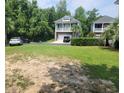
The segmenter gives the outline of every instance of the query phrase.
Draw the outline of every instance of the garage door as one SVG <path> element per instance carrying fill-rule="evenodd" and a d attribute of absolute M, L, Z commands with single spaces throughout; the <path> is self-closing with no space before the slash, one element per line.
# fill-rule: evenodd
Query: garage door
<path fill-rule="evenodd" d="M 65 35 L 66 34 L 58 34 L 58 40 L 63 40 Z"/>
<path fill-rule="evenodd" d="M 69 33 L 65 34 L 58 34 L 58 39 L 56 40 L 61 40 L 62 42 L 65 36 L 69 36 L 71 39 L 71 34 L 67 34 Z"/>

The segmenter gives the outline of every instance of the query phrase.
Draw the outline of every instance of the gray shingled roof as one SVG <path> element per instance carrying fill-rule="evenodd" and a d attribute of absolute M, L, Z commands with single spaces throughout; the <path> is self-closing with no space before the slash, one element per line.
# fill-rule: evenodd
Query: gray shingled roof
<path fill-rule="evenodd" d="M 118 5 L 119 4 L 119 0 L 116 0 L 114 3 Z"/>
<path fill-rule="evenodd" d="M 81 22 L 76 19 L 70 16 L 65 16 L 53 22 L 58 23 L 79 23 Z M 71 21 L 62 21 L 65 20 L 68 19 Z"/>
<path fill-rule="evenodd" d="M 113 23 L 115 20 L 116 19 L 108 16 L 103 16 L 101 17 L 97 20 L 93 23 Z"/>

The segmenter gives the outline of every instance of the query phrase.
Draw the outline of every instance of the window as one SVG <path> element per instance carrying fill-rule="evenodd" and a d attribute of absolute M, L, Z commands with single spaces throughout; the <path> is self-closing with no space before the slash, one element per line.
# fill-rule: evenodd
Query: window
<path fill-rule="evenodd" d="M 64 29 L 69 29 L 70 28 L 70 24 L 64 24 Z"/>
<path fill-rule="evenodd" d="M 71 26 L 78 25 L 77 23 L 73 23 L 72 25 L 71 23 Z"/>
<path fill-rule="evenodd" d="M 70 21 L 70 17 L 69 16 L 65 16 L 63 19 L 63 21 Z"/>
<path fill-rule="evenodd" d="M 62 24 L 58 24 L 58 29 L 62 28 Z"/>
<path fill-rule="evenodd" d="M 95 28 L 102 28 L 102 24 L 95 24 Z"/>

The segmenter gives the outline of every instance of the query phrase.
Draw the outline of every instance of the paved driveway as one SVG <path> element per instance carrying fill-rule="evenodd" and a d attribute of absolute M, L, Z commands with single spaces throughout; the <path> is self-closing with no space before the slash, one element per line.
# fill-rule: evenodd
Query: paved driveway
<path fill-rule="evenodd" d="M 63 42 L 63 40 L 56 40 L 58 41 L 51 42 L 51 44 L 56 45 L 70 45 L 71 43 L 70 42 L 68 43 Z"/>

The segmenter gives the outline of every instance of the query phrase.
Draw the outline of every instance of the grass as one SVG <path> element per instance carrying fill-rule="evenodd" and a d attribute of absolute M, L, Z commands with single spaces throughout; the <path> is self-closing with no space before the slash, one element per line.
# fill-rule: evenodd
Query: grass
<path fill-rule="evenodd" d="M 54 41 L 55 41 L 55 39 L 51 39 L 47 41 L 46 42 L 50 43 Z"/>
<path fill-rule="evenodd" d="M 99 78 L 113 81 L 118 89 L 119 83 L 119 67 L 118 69 L 119 63 L 119 52 L 111 49 L 97 46 L 81 46 L 83 47 L 77 46 L 57 46 L 37 44 L 29 44 L 27 45 L 20 46 L 6 47 L 6 55 L 11 55 L 15 53 L 21 53 L 25 55 L 37 56 L 44 55 L 58 57 L 65 56 L 73 59 L 77 59 L 81 61 L 82 66 L 86 66 L 89 70 L 88 74 L 89 74 L 91 78 Z"/>
<path fill-rule="evenodd" d="M 38 44 L 28 44 L 30 45 L 16 46 L 10 47 L 6 47 L 6 55 L 17 53 L 21 53 L 25 55 L 32 55 L 36 56 L 40 55 L 55 56 L 55 57 L 60 56 L 67 56 L 67 57 L 80 60 L 80 61 L 83 65 L 84 63 L 89 64 L 94 64 L 98 65 L 105 64 L 109 67 L 113 66 L 117 66 L 118 68 L 119 55 L 118 51 L 108 50 L 110 49 L 104 49 L 100 47 L 96 46 L 86 46 L 82 47 L 78 46 L 54 46 Z"/>

